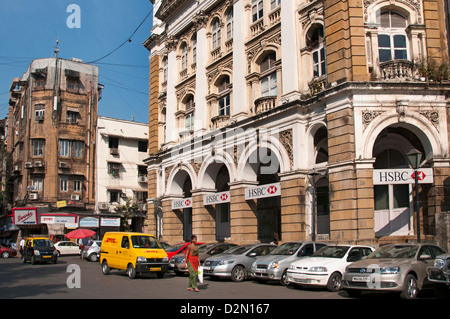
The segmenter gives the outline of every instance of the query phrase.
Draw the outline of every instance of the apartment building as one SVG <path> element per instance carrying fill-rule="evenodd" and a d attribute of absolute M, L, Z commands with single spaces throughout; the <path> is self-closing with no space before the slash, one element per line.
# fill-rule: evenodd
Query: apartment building
<path fill-rule="evenodd" d="M 12 168 L 11 207 L 34 207 L 38 213 L 37 224 L 41 224 L 40 216 L 47 216 L 48 225 L 54 223 L 56 214 L 70 215 L 69 224 L 78 223 L 77 212 L 93 212 L 95 204 L 95 181 L 94 168 L 97 108 L 102 86 L 98 84 L 98 67 L 84 63 L 77 59 L 66 60 L 54 57 L 33 60 L 21 78 L 13 79 L 10 90 L 10 105 L 8 117 L 8 148 L 12 153 Z"/>
<path fill-rule="evenodd" d="M 130 208 L 135 205 L 134 216 L 131 221 L 131 228 L 136 231 L 142 231 L 146 219 L 148 186 L 147 173 L 147 165 L 143 162 L 148 155 L 148 124 L 99 116 L 97 124 L 96 149 L 96 213 L 111 217 L 117 216 L 116 208 L 128 204 Z"/>
<path fill-rule="evenodd" d="M 203 241 L 227 240 L 238 243 L 267 242 L 276 237 L 283 241 L 311 239 L 329 240 L 335 242 L 367 242 L 412 241 L 420 239 L 435 241 L 444 247 L 449 246 L 449 159 L 448 56 L 444 3 L 440 0 L 311 1 L 299 0 L 238 0 L 216 1 L 162 0 L 152 2 L 154 6 L 153 30 L 144 45 L 150 52 L 149 155 L 147 161 L 149 173 L 149 231 L 158 233 L 164 240 L 176 242 L 195 234 Z M 419 173 L 414 174 L 407 159 L 414 151 L 421 155 Z M 416 197 L 414 178 L 417 174 L 427 175 L 430 179 L 420 178 Z M 382 176 L 410 176 L 401 180 Z"/>

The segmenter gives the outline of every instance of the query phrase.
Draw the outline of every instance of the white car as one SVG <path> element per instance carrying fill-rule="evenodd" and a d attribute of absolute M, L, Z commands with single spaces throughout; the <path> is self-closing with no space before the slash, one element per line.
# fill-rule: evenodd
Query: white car
<path fill-rule="evenodd" d="M 353 262 L 360 260 L 370 254 L 374 249 L 373 247 L 360 245 L 337 245 L 333 246 L 326 246 L 320 249 L 310 257 L 306 257 L 290 264 L 287 274 L 289 283 L 296 284 L 303 286 L 320 286 L 325 287 L 330 291 L 339 291 L 341 288 L 341 283 L 345 270 L 346 266 Z"/>
<path fill-rule="evenodd" d="M 79 245 L 71 241 L 60 241 L 54 245 L 57 251 L 58 255 L 58 256 L 63 255 L 78 255 L 81 253 Z"/>

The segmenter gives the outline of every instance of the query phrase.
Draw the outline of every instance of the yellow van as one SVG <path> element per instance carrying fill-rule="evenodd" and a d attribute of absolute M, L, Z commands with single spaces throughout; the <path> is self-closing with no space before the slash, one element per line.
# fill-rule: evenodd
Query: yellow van
<path fill-rule="evenodd" d="M 134 279 L 138 273 L 156 273 L 161 279 L 168 270 L 168 258 L 167 254 L 157 239 L 152 235 L 142 233 L 124 232 L 106 232 L 102 241 L 100 253 L 100 260 L 103 274 L 107 275 L 113 269 L 126 270 L 127 274 L 130 279 Z"/>

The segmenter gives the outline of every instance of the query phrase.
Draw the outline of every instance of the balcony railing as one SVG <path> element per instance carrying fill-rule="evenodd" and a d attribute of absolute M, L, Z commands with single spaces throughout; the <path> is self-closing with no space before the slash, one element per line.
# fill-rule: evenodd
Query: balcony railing
<path fill-rule="evenodd" d="M 255 114 L 260 114 L 268 111 L 274 109 L 277 105 L 277 97 L 275 96 L 265 96 L 255 100 Z"/>
<path fill-rule="evenodd" d="M 380 65 L 381 80 L 392 81 L 397 81 L 414 80 L 414 62 L 407 60 L 389 60 L 391 61 L 381 62 Z"/>
<path fill-rule="evenodd" d="M 220 115 L 213 117 L 211 120 L 213 129 L 219 129 L 225 127 L 229 125 L 229 121 L 230 117 L 229 115 Z"/>

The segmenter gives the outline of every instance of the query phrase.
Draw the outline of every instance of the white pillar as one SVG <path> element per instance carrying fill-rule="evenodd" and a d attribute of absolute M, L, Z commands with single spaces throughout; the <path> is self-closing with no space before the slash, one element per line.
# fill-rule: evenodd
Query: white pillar
<path fill-rule="evenodd" d="M 174 49 L 168 52 L 167 80 L 167 89 L 166 112 L 166 143 L 170 145 L 176 143 L 178 139 L 178 134 L 179 132 L 177 126 L 175 115 L 177 111 L 177 101 L 175 89 L 175 85 L 177 80 L 177 72 L 178 68 L 177 65 L 176 52 Z"/>
<path fill-rule="evenodd" d="M 208 46 L 206 32 L 206 28 L 204 24 L 198 28 L 197 33 L 197 48 L 196 71 L 196 87 L 195 98 L 194 129 L 194 133 L 196 136 L 200 135 L 205 131 L 206 131 L 209 125 L 208 121 L 209 121 L 207 105 L 206 101 L 208 82 L 207 84 L 206 67 L 207 63 L 209 60 L 207 55 L 208 53 Z"/>

